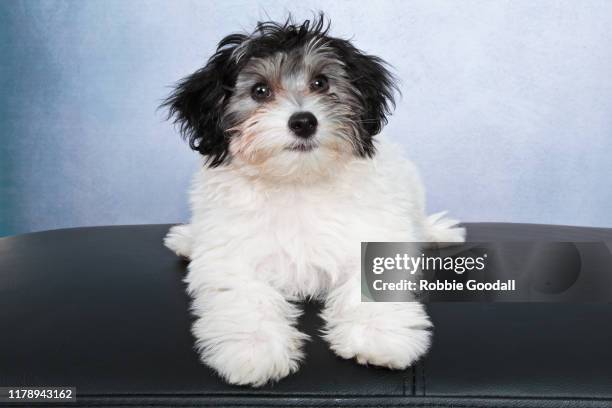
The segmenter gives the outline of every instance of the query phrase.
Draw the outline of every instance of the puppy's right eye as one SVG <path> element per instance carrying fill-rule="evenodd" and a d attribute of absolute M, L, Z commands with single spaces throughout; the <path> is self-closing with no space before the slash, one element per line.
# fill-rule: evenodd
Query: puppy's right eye
<path fill-rule="evenodd" d="M 261 102 L 268 100 L 272 96 L 272 92 L 270 88 L 267 84 L 263 83 L 256 83 L 258 84 L 254 85 L 251 91 L 251 95 L 254 100 Z"/>

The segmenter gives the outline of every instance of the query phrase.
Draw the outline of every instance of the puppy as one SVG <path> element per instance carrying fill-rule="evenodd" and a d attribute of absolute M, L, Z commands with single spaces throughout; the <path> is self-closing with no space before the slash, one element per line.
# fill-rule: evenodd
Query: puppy
<path fill-rule="evenodd" d="M 323 300 L 324 337 L 337 355 L 360 363 L 399 369 L 405 369 L 428 350 L 431 324 L 423 306 L 417 302 L 397 303 L 360 303 L 360 241 L 426 241 L 463 242 L 465 232 L 452 220 L 424 214 L 424 192 L 413 164 L 402 158 L 397 148 L 378 136 L 394 103 L 395 81 L 382 60 L 357 50 L 349 41 L 330 36 L 323 16 L 301 24 L 260 22 L 252 34 L 233 34 L 224 38 L 205 66 L 181 81 L 165 103 L 190 146 L 202 155 L 204 164 L 195 177 L 190 195 L 192 214 L 190 224 L 171 227 L 164 244 L 179 255 L 190 259 L 186 281 L 196 319 L 192 329 L 202 361 L 217 371 L 228 383 L 258 386 L 281 379 L 298 369 L 307 337 L 295 327 L 301 311 L 295 301 L 310 297 Z"/>

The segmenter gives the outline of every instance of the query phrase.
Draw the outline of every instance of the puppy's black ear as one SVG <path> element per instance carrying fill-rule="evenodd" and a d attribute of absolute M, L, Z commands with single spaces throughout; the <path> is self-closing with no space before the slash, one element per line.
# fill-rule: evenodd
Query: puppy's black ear
<path fill-rule="evenodd" d="M 236 81 L 238 68 L 233 61 L 232 54 L 237 47 L 246 40 L 247 36 L 235 34 L 224 38 L 219 44 L 216 52 L 208 61 L 204 67 L 180 81 L 171 95 L 163 102 L 162 107 L 166 107 L 170 110 L 168 117 L 174 119 L 174 123 L 178 124 L 183 137 L 189 141 L 190 147 L 203 155 L 207 158 L 207 164 L 213 167 L 220 165 L 228 158 L 229 148 L 229 139 L 222 124 L 223 113 L 231 95 Z"/>
<path fill-rule="evenodd" d="M 387 124 L 387 116 L 395 106 L 394 94 L 398 89 L 394 77 L 387 68 L 387 64 L 380 58 L 362 53 L 346 40 L 336 40 L 335 47 L 345 65 L 347 72 L 351 79 L 357 97 L 361 102 L 363 113 L 360 119 L 365 132 L 363 136 L 363 155 L 371 156 L 374 152 L 374 147 L 371 139 L 382 130 L 383 126 Z"/>
<path fill-rule="evenodd" d="M 387 123 L 387 116 L 395 106 L 394 95 L 394 91 L 396 87 L 394 79 L 392 75 L 385 66 L 385 62 L 377 57 L 360 54 L 356 55 L 354 69 L 356 76 L 354 84 L 361 94 L 363 99 L 365 113 L 362 119 L 365 128 L 371 136 L 378 134 Z"/>

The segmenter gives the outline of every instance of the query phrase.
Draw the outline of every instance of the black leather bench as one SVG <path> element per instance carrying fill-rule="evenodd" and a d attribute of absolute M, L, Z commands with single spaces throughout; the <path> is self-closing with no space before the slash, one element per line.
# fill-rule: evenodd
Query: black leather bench
<path fill-rule="evenodd" d="M 80 228 L 34 233 L 0 239 L 0 386 L 72 386 L 77 388 L 77 401 L 69 406 L 313 406 L 504 407 L 612 407 L 612 304 L 436 303 L 427 306 L 436 328 L 432 348 L 425 359 L 404 372 L 364 367 L 336 357 L 316 333 L 321 324 L 315 303 L 308 303 L 299 325 L 314 338 L 306 347 L 307 359 L 298 373 L 261 390 L 227 385 L 199 361 L 190 332 L 189 302 L 182 279 L 187 264 L 161 245 L 168 225 Z M 467 224 L 469 241 L 507 240 L 612 241 L 612 229 L 603 229 L 517 224 L 480 224 Z"/>

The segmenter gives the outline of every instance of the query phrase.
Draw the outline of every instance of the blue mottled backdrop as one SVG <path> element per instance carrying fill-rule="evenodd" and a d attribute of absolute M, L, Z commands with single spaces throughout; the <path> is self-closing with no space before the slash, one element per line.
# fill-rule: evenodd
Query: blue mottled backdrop
<path fill-rule="evenodd" d="M 612 2 L 606 1 L 362 1 L 223 1 L 2 1 L 0 9 L 0 235 L 86 225 L 178 222 L 188 219 L 185 192 L 198 161 L 156 109 L 173 83 L 202 65 L 222 36 L 232 31 L 251 28 L 257 19 L 282 19 L 289 11 L 299 18 L 323 9 L 333 21 L 333 34 L 353 38 L 358 47 L 387 59 L 402 80 L 403 97 L 386 131 L 403 145 L 420 167 L 428 188 L 429 210 L 451 209 L 452 214 L 469 221 L 503 221 L 612 226 Z"/>

